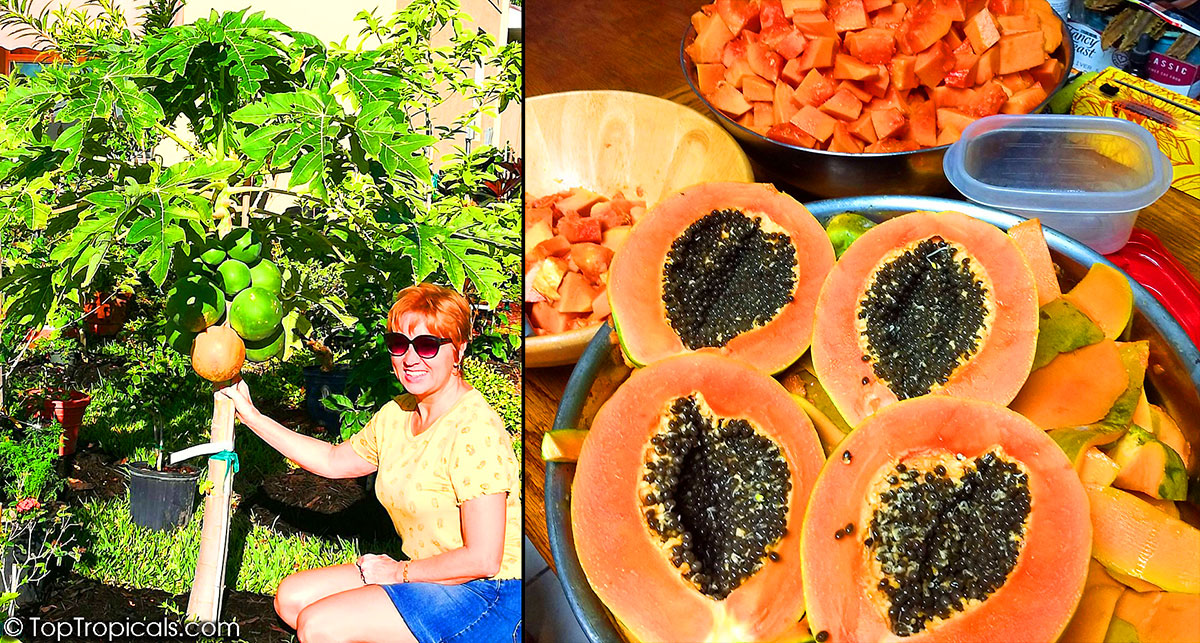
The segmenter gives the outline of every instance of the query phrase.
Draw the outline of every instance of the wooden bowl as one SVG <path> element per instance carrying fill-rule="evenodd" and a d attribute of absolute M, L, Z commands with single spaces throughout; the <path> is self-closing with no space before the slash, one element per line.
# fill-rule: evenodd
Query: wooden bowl
<path fill-rule="evenodd" d="M 680 104 L 652 96 L 624 91 L 578 91 L 543 95 L 528 99 L 525 105 L 526 157 L 525 187 L 527 198 L 535 198 L 579 186 L 610 197 L 618 191 L 632 199 L 644 199 L 649 207 L 671 193 L 702 182 L 754 180 L 748 158 L 731 135 L 712 120 Z M 552 366 L 574 363 L 597 330 L 596 326 L 557 334 L 526 337 L 525 364 L 530 367 Z"/>

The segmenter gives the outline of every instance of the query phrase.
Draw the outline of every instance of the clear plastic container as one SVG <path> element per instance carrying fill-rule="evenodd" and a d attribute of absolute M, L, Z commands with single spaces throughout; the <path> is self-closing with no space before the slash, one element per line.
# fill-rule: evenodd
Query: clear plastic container
<path fill-rule="evenodd" d="M 944 170 L 949 181 L 970 201 L 1036 219 L 1104 254 L 1118 250 L 1126 243 L 1139 211 L 1162 197 L 1173 179 L 1171 162 L 1160 152 L 1153 135 L 1135 123 L 1115 118 L 1085 116 L 1029 114 L 992 116 L 978 120 L 965 129 L 960 140 L 951 146 L 944 157 Z"/>

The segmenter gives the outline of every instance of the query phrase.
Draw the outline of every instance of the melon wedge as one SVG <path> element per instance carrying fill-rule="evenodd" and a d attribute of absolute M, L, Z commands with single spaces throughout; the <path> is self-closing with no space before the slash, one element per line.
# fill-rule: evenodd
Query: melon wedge
<path fill-rule="evenodd" d="M 1144 580 L 1168 591 L 1194 593 L 1200 593 L 1200 565 L 1193 564 L 1200 559 L 1200 530 L 1168 515 L 1133 495 L 1115 488 L 1090 486 L 1085 488 L 1089 499 L 1093 531 L 1093 556 L 1108 569 Z"/>

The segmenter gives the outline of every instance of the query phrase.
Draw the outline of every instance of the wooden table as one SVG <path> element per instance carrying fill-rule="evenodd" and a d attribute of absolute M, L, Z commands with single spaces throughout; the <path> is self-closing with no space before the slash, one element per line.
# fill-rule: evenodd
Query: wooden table
<path fill-rule="evenodd" d="M 691 14 L 702 4 L 699 0 L 656 2 L 624 0 L 573 0 L 569 2 L 538 2 L 536 11 L 526 11 L 525 46 L 526 93 L 530 96 L 551 92 L 590 89 L 614 89 L 635 91 L 671 99 L 707 114 L 707 110 L 687 85 L 678 61 L 678 48 Z M 545 467 L 539 456 L 542 437 L 552 424 L 558 401 L 561 397 L 572 367 L 530 369 L 526 375 L 525 398 L 525 532 L 538 551 L 551 565 L 544 506 L 544 481 Z M 1196 223 L 1200 201 L 1172 189 L 1162 199 L 1141 213 L 1136 224 L 1157 234 L 1172 253 L 1176 255 L 1193 275 L 1200 275 L 1200 227 Z"/>

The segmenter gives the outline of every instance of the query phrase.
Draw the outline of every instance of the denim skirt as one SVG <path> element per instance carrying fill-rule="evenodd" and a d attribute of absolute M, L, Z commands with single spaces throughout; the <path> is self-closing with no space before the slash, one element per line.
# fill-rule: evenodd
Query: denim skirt
<path fill-rule="evenodd" d="M 520 579 L 504 580 L 481 579 L 457 585 L 445 585 L 433 583 L 403 583 L 382 586 L 396 607 L 411 632 L 419 643 L 521 643 L 522 587 Z"/>

